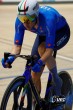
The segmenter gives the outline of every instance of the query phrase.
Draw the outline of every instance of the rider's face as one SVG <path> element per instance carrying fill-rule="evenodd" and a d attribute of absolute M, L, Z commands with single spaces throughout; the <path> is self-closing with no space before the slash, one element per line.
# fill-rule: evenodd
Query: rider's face
<path fill-rule="evenodd" d="M 28 20 L 28 21 L 24 23 L 24 25 L 27 30 L 31 30 L 34 26 L 35 24 L 35 22 L 36 21 L 32 22 Z"/>

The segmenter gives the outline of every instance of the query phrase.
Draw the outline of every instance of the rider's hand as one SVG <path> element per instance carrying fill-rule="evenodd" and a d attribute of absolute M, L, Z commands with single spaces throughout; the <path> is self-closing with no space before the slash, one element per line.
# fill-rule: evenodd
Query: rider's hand
<path fill-rule="evenodd" d="M 41 59 L 39 60 L 38 61 L 32 68 L 32 71 L 36 72 L 40 72 L 42 67 L 44 64 L 42 60 Z"/>
<path fill-rule="evenodd" d="M 5 59 L 3 57 L 1 61 L 2 62 L 2 66 L 5 68 L 11 68 L 11 65 L 15 59 L 15 57 L 13 56 L 12 56 L 8 57 L 8 58 L 5 62 Z"/>

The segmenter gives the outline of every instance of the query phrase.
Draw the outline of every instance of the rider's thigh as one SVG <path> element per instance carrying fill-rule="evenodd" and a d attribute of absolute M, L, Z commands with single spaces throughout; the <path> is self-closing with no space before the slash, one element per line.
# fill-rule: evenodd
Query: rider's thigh
<path fill-rule="evenodd" d="M 45 42 L 43 42 L 39 45 L 38 50 L 38 52 L 41 57 L 44 53 L 46 49 L 45 46 Z"/>
<path fill-rule="evenodd" d="M 53 68 L 56 64 L 56 62 L 53 56 L 52 57 L 53 51 L 53 49 L 48 48 L 49 54 L 47 59 L 46 64 L 48 68 L 49 69 Z M 46 49 L 45 46 L 45 42 L 43 42 L 39 45 L 38 50 L 38 52 L 41 57 L 44 53 Z"/>

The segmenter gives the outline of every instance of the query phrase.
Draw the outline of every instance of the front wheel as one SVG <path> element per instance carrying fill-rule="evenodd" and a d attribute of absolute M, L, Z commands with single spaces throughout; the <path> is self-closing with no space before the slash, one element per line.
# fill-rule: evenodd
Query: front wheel
<path fill-rule="evenodd" d="M 66 103 L 64 109 L 65 110 L 72 110 L 72 106 L 73 96 L 72 97 L 73 92 L 73 88 L 72 85 L 73 87 L 72 80 L 72 79 L 68 72 L 64 71 L 60 71 L 62 72 L 59 72 L 59 75 L 63 82 L 63 83 L 62 87 L 61 92 L 66 98 Z"/>
<path fill-rule="evenodd" d="M 31 108 L 32 102 L 32 95 L 31 90 L 29 84 L 24 85 L 26 84 L 24 84 L 25 80 L 26 79 L 22 76 L 18 76 L 20 77 L 15 78 L 8 86 L 6 90 L 2 99 L 1 106 L 1 110 L 31 110 L 32 106 Z"/>

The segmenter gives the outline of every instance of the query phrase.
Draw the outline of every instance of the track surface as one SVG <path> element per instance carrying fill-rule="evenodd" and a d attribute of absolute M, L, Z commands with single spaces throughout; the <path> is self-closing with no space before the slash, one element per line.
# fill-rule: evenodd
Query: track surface
<path fill-rule="evenodd" d="M 5 52 L 10 52 L 13 44 L 14 34 L 14 24 L 17 13 L 17 6 L 15 5 L 3 5 L 1 6 L 0 4 L 0 60 L 2 59 L 4 51 Z M 63 14 L 66 18 L 70 26 L 71 30 L 71 37 L 69 43 L 62 49 L 58 51 L 57 59 L 57 63 L 58 71 L 65 70 L 67 70 L 70 74 L 73 80 L 73 4 L 52 4 L 49 6 L 52 6 L 57 9 L 58 9 L 59 12 Z M 18 58 L 13 64 L 13 68 L 11 69 L 4 69 L 1 64 L 1 61 L 0 64 L 0 101 L 1 101 L 3 94 L 7 86 L 11 80 L 15 77 L 19 75 L 22 75 L 23 71 L 24 73 L 24 68 L 26 61 Z M 30 54 L 30 52 L 32 48 L 33 43 L 35 39 L 36 34 L 31 33 L 31 32 L 26 31 L 25 36 L 25 40 L 24 40 L 22 49 L 21 54 Z M 43 98 L 44 94 L 47 80 L 48 72 L 47 68 L 45 68 L 44 73 L 41 78 L 42 80 L 42 91 L 41 95 Z M 32 35 L 32 39 L 31 37 Z"/>

